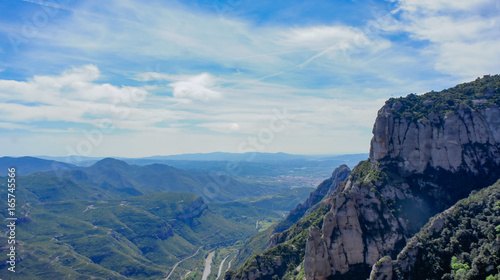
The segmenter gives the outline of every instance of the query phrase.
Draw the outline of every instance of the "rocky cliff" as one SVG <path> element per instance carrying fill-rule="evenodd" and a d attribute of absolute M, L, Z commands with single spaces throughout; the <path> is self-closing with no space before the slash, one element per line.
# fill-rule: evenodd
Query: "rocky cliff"
<path fill-rule="evenodd" d="M 490 173 L 489 164 L 485 166 L 485 163 L 492 159 L 497 166 L 500 162 L 500 110 L 497 104 L 488 104 L 486 99 L 472 99 L 472 106 L 465 101 L 461 101 L 458 105 L 447 108 L 441 112 L 432 112 L 415 120 L 415 113 L 409 112 L 403 112 L 404 108 L 400 100 L 390 99 L 380 110 L 374 126 L 370 157 L 372 161 L 378 161 L 396 164 L 400 171 L 407 173 L 423 173 L 429 169 L 440 169 L 453 172 L 465 171 L 477 175 Z M 421 107 L 427 107 L 434 103 L 431 97 L 413 97 L 416 102 L 422 102 Z M 473 106 L 477 103 L 485 106 Z"/>
<path fill-rule="evenodd" d="M 500 177 L 500 75 L 491 77 L 487 77 L 440 92 L 432 92 L 419 96 L 411 94 L 405 98 L 391 99 L 380 109 L 374 126 L 369 161 L 363 162 L 354 168 L 345 185 L 334 192 L 331 202 L 331 211 L 325 215 L 321 231 L 311 230 L 306 245 L 304 269 L 307 280 L 339 279 L 367 279 L 372 273 L 372 279 L 383 279 L 389 276 L 382 272 L 391 270 L 387 259 L 379 260 L 386 255 L 394 259 L 410 238 L 432 217 L 466 196 L 473 190 L 489 186 Z"/>
<path fill-rule="evenodd" d="M 404 247 L 407 235 L 407 222 L 396 214 L 391 205 L 400 198 L 413 198 L 408 190 L 401 190 L 399 186 L 388 185 L 387 175 L 378 170 L 379 166 L 367 160 L 356 167 L 344 186 L 336 191 L 334 196 L 331 200 L 331 210 L 324 216 L 321 233 L 311 232 L 306 244 L 304 267 L 306 279 L 322 280 L 329 279 L 363 279 L 357 277 L 364 275 L 368 276 L 372 265 L 385 255 L 395 256 L 394 252 Z"/>

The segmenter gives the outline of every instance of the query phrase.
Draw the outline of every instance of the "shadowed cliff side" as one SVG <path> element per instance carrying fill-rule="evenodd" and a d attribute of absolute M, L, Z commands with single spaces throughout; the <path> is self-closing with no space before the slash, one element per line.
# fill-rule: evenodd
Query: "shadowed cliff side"
<path fill-rule="evenodd" d="M 450 208 L 432 218 L 419 233 L 409 240 L 405 247 L 394 262 L 387 256 L 374 265 L 369 280 L 403 280 L 436 279 L 492 280 L 500 278 L 500 180 L 492 186 L 472 194 L 466 199 L 460 201 Z"/>

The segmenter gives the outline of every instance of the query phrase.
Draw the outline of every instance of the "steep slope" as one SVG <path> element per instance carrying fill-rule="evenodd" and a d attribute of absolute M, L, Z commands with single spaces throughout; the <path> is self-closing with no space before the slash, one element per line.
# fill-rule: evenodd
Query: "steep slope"
<path fill-rule="evenodd" d="M 294 278 L 312 280 L 337 279 L 367 279 L 373 265 L 380 260 L 380 265 L 388 262 L 387 256 L 395 259 L 410 237 L 420 230 L 432 216 L 446 209 L 475 190 L 492 185 L 500 176 L 500 75 L 489 76 L 439 92 L 432 92 L 419 96 L 411 94 L 404 98 L 389 99 L 379 112 L 373 130 L 374 136 L 371 142 L 370 159 L 359 164 L 354 168 L 346 182 L 330 195 L 331 210 L 323 217 L 321 228 L 309 230 L 303 264 L 297 267 L 297 261 L 290 263 L 286 274 L 276 274 L 260 273 L 258 277 L 245 271 L 229 275 L 225 279 L 289 279 Z"/>
<path fill-rule="evenodd" d="M 307 242 L 306 249 L 304 267 L 306 279 L 361 279 L 370 272 L 370 268 L 380 257 L 403 248 L 407 231 L 406 221 L 402 218 L 398 218 L 393 208 L 399 196 L 413 198 L 408 190 L 404 191 L 398 191 L 399 184 L 395 186 L 387 184 L 392 180 L 387 174 L 379 170 L 380 166 L 367 160 L 354 168 L 346 183 L 335 191 L 331 200 L 332 210 L 324 216 L 323 226 L 320 231 L 311 233 Z"/>
<path fill-rule="evenodd" d="M 500 277 L 500 180 L 492 186 L 472 194 L 466 199 L 460 201 L 450 208 L 432 218 L 408 243 L 398 256 L 396 261 L 392 263 L 389 257 L 374 266 L 369 280 L 385 279 L 406 280 L 429 279 L 451 279 L 480 280 Z"/>

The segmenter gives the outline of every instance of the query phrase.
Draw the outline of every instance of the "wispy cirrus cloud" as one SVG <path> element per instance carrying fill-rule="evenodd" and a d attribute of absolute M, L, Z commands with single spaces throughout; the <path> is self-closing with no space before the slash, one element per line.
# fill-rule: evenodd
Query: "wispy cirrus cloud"
<path fill-rule="evenodd" d="M 497 50 L 500 45 L 500 30 L 497 26 L 500 22 L 500 5 L 498 1 L 494 0 L 468 1 L 452 1 L 448 0 L 430 1 L 400 0 L 400 21 L 395 30 L 408 32 L 410 36 L 416 40 L 430 42 L 427 46 L 421 49 L 421 55 L 434 62 L 435 69 L 443 73 L 469 78 L 491 73 L 496 73 L 500 70 L 498 66 L 500 59 L 500 54 Z"/>
<path fill-rule="evenodd" d="M 176 68 L 183 64 L 190 65 L 190 61 L 214 65 L 219 68 L 235 68 L 253 74 L 253 78 L 263 77 L 281 71 L 285 73 L 323 51 L 327 50 L 330 55 L 323 59 L 337 59 L 336 54 L 345 52 L 362 44 L 365 50 L 388 47 L 388 41 L 373 37 L 368 37 L 360 28 L 338 24 L 302 27 L 290 26 L 255 26 L 250 23 L 233 18 L 221 18 L 216 14 L 193 12 L 176 5 L 169 6 L 158 2 L 153 2 L 145 6 L 140 1 L 111 1 L 104 3 L 96 1 L 89 1 L 82 3 L 70 14 L 58 20 L 57 25 L 48 25 L 31 40 L 46 47 L 42 48 L 27 48 L 22 51 L 33 59 L 42 63 L 49 57 L 52 64 L 56 63 L 67 64 L 68 59 L 86 59 L 91 63 L 115 64 L 116 60 L 111 60 L 108 56 L 123 59 L 121 63 L 150 63 L 150 61 L 176 61 Z M 66 54 L 73 54 L 69 57 L 56 56 L 63 49 Z"/>

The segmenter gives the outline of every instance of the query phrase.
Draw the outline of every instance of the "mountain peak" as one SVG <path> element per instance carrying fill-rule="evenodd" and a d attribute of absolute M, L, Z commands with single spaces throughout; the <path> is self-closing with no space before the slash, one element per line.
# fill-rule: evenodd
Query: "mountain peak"
<path fill-rule="evenodd" d="M 91 168 L 99 168 L 108 167 L 106 168 L 112 167 L 122 169 L 128 168 L 129 166 L 126 162 L 113 158 L 109 157 L 101 160 L 92 165 Z"/>
<path fill-rule="evenodd" d="M 5 176 L 8 168 L 12 167 L 16 167 L 18 174 L 26 175 L 42 171 L 52 171 L 66 169 L 72 169 L 76 168 L 76 166 L 69 164 L 52 160 L 41 159 L 39 158 L 27 156 L 19 157 L 9 157 L 1 157 L 0 160 L 0 176 Z"/>

